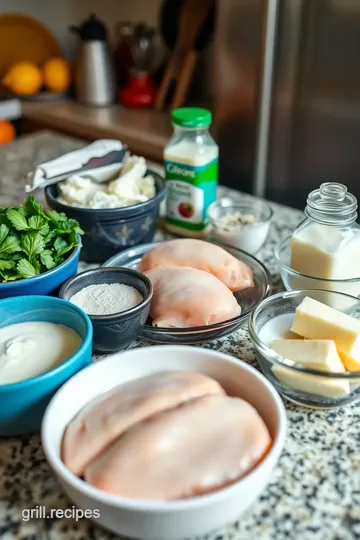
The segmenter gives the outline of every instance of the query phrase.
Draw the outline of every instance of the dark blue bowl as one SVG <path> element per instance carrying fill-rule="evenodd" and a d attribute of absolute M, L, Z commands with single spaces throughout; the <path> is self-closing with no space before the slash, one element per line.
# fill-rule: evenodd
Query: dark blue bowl
<path fill-rule="evenodd" d="M 83 247 L 81 253 L 81 259 L 90 262 L 101 263 L 119 252 L 134 246 L 152 241 L 156 231 L 159 214 L 160 206 L 165 194 L 165 183 L 163 177 L 149 169 L 146 174 L 152 175 L 155 180 L 157 193 L 155 197 L 145 202 L 124 208 L 104 209 L 93 209 L 79 208 L 65 205 L 58 201 L 59 192 L 57 184 L 45 187 L 45 196 L 48 205 L 59 212 L 64 212 L 69 217 L 77 220 L 85 233 L 82 239 Z"/>
<path fill-rule="evenodd" d="M 92 325 L 90 319 L 80 308 L 62 299 L 45 296 L 23 296 L 0 301 L 0 328 L 12 324 L 34 321 L 42 321 L 65 325 L 77 332 L 83 340 L 82 345 L 70 358 L 55 368 L 39 376 L 15 383 L 0 385 L 0 436 L 16 436 L 36 432 L 40 430 L 42 418 L 48 403 L 59 387 L 78 371 L 90 364 L 92 355 Z M 28 360 L 24 357 L 24 362 Z"/>
<path fill-rule="evenodd" d="M 77 271 L 81 247 L 77 247 L 63 263 L 53 269 L 38 275 L 34 277 L 5 283 L 0 283 L 0 299 L 18 296 L 31 295 L 46 295 L 55 294 L 66 280 L 75 275 Z"/>
<path fill-rule="evenodd" d="M 109 268 L 101 267 L 96 269 L 83 272 L 68 280 L 61 288 L 59 292 L 59 296 L 67 301 L 75 294 L 87 286 L 105 283 L 120 283 L 131 286 L 137 289 L 143 297 L 143 301 L 139 304 L 123 312 L 107 315 L 100 315 L 96 316 L 89 314 L 93 327 L 93 347 L 95 351 L 101 354 L 109 354 L 128 349 L 142 331 L 148 317 L 153 291 L 152 285 L 149 279 L 143 274 L 135 270 L 124 268 Z"/>

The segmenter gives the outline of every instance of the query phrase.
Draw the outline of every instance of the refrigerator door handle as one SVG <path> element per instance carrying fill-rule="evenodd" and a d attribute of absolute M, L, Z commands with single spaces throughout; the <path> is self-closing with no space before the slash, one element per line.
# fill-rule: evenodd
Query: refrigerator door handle
<path fill-rule="evenodd" d="M 262 37 L 261 52 L 262 56 L 260 68 L 259 103 L 257 125 L 257 135 L 255 155 L 255 167 L 253 183 L 255 196 L 264 197 L 266 192 L 266 177 L 268 157 L 269 136 L 271 116 L 272 94 L 274 78 L 274 69 L 277 41 L 277 28 L 280 0 L 263 0 L 262 31 Z"/>

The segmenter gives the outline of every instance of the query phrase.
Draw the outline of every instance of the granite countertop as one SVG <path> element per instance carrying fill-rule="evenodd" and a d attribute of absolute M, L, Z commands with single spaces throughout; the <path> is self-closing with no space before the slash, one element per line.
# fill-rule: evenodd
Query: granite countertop
<path fill-rule="evenodd" d="M 360 538 L 360 404 L 353 404 L 338 410 L 326 411 L 306 409 L 285 402 L 289 424 L 285 448 L 269 485 L 260 498 L 240 521 L 206 538 L 211 540 L 351 540 Z M 116 537 L 84 519 L 80 521 L 60 519 L 53 519 L 22 521 L 22 510 L 45 504 L 47 509 L 66 508 L 72 504 L 62 491 L 45 460 L 38 434 L 28 437 L 0 440 L 0 539 L 5 540 L 16 539 L 41 540 L 109 540 Z M 25 137 L 9 145 L 0 147 L 0 204 L 5 205 L 20 203 L 24 198 L 21 181 L 23 175 L 39 162 L 51 159 L 82 145 L 81 141 L 48 133 Z M 273 203 L 274 219 L 269 240 L 259 256 L 272 274 L 276 288 L 280 285 L 272 255 L 273 247 L 279 238 L 289 234 L 299 221 L 302 213 Z M 230 354 L 259 368 L 246 329 L 240 329 L 232 335 L 204 345 Z M 228 194 L 235 198 L 253 200 L 250 196 L 220 188 L 220 195 Z M 162 238 L 164 234 L 159 231 L 156 238 Z M 93 361 L 101 361 L 102 357 L 96 356 Z M 139 341 L 135 346 L 144 346 Z"/>

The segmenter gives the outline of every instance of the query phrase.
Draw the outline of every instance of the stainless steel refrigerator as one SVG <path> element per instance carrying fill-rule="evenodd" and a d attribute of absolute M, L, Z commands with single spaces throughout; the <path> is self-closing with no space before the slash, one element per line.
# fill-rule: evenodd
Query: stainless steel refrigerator
<path fill-rule="evenodd" d="M 221 152 L 220 181 L 226 185 L 303 209 L 308 192 L 327 181 L 343 182 L 360 200 L 360 0 L 219 0 L 215 47 L 215 131 Z"/>

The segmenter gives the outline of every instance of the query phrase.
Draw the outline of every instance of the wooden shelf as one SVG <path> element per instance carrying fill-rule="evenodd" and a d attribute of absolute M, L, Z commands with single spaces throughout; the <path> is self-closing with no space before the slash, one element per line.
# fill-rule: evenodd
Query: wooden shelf
<path fill-rule="evenodd" d="M 98 108 L 87 107 L 70 100 L 50 103 L 35 103 L 23 102 L 23 116 L 29 128 L 33 131 L 39 129 L 49 128 L 55 131 L 82 138 L 90 141 L 101 138 L 111 138 L 118 139 L 125 143 L 133 153 L 143 155 L 147 158 L 160 162 L 163 158 L 163 149 L 171 136 L 172 130 L 170 114 L 151 110 L 129 109 L 125 108 L 120 105 Z"/>

